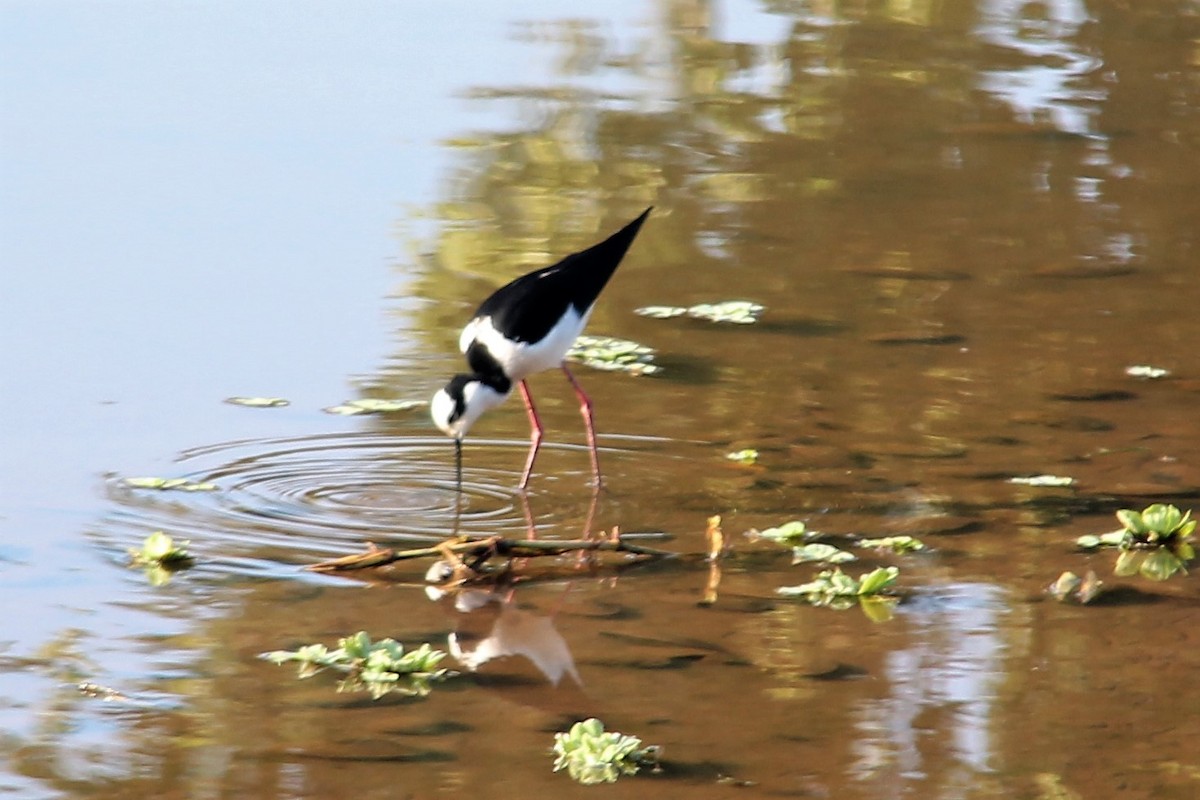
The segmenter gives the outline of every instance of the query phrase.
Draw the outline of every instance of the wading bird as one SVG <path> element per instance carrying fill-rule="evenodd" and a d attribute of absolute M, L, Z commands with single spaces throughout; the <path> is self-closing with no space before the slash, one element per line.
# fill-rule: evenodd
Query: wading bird
<path fill-rule="evenodd" d="M 555 264 L 521 276 L 496 291 L 482 303 L 463 330 L 458 344 L 465 355 L 472 373 L 455 375 L 431 400 L 431 415 L 438 428 L 455 439 L 457 472 L 460 487 L 462 439 L 477 419 L 486 411 L 502 403 L 517 385 L 525 405 L 531 426 L 531 444 L 518 489 L 527 486 L 544 432 L 525 380 L 530 374 L 558 367 L 562 369 L 580 402 L 597 488 L 602 482 L 595 436 L 591 402 L 564 361 L 567 352 L 586 325 L 598 297 L 622 259 L 649 214 L 651 208 L 601 243 L 566 257 Z"/>

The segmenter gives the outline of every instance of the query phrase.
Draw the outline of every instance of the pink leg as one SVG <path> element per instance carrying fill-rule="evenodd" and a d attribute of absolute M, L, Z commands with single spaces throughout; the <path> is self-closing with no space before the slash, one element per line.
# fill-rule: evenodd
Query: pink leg
<path fill-rule="evenodd" d="M 531 444 L 523 474 L 519 484 L 517 488 L 524 490 L 528 483 L 543 435 L 543 427 L 537 413 L 525 381 L 521 380 L 519 384 L 520 392 L 526 408 L 531 427 Z"/>
<path fill-rule="evenodd" d="M 599 462 L 593 422 L 592 403 L 564 362 L 561 368 L 573 387 L 580 402 L 580 411 L 585 421 L 587 441 L 590 448 L 591 461 L 597 488 L 602 487 L 602 479 Z"/>

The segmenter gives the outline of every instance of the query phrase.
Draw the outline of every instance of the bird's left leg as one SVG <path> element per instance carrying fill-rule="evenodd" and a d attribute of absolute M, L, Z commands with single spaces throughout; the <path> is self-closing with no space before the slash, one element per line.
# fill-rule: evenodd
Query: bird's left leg
<path fill-rule="evenodd" d="M 599 463 L 593 419 L 592 403 L 565 363 L 560 366 L 570 382 L 580 403 L 580 411 L 585 421 L 587 441 L 589 446 L 592 466 L 597 488 L 602 486 L 602 478 Z"/>

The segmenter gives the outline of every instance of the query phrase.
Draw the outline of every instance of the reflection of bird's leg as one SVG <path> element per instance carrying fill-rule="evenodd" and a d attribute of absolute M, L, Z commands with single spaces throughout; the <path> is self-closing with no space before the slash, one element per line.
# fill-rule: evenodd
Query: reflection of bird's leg
<path fill-rule="evenodd" d="M 533 402 L 525 380 L 521 380 L 518 386 L 527 411 L 531 427 L 531 444 L 523 474 L 518 486 L 519 489 L 524 490 L 528 483 L 543 435 L 543 428 Z"/>
<path fill-rule="evenodd" d="M 527 535 L 529 539 L 534 540 L 538 539 L 535 523 L 527 496 L 523 492 L 520 496 L 520 502 L 525 519 L 527 530 Z"/>
<path fill-rule="evenodd" d="M 586 517 L 580 536 L 580 540 L 589 540 L 599 538 L 594 532 L 592 528 L 597 508 L 600 490 L 599 486 L 593 488 Z M 576 564 L 577 568 L 593 565 L 596 561 L 596 555 L 595 551 L 579 550 L 576 556 Z"/>

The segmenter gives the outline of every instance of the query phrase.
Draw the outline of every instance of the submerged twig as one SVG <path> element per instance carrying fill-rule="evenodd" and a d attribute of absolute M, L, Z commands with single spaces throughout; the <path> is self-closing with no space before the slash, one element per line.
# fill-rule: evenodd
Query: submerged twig
<path fill-rule="evenodd" d="M 615 552 L 650 558 L 674 558 L 680 554 L 633 543 L 615 531 L 612 536 L 601 539 L 554 540 L 512 539 L 499 536 L 454 539 L 431 546 L 407 549 L 384 548 L 371 543 L 367 551 L 307 566 L 307 570 L 319 572 L 336 572 L 379 567 L 399 561 L 423 558 L 445 558 L 448 554 L 463 558 L 474 569 L 493 556 L 509 558 L 528 558 L 544 556 L 556 556 L 574 552 Z"/>

